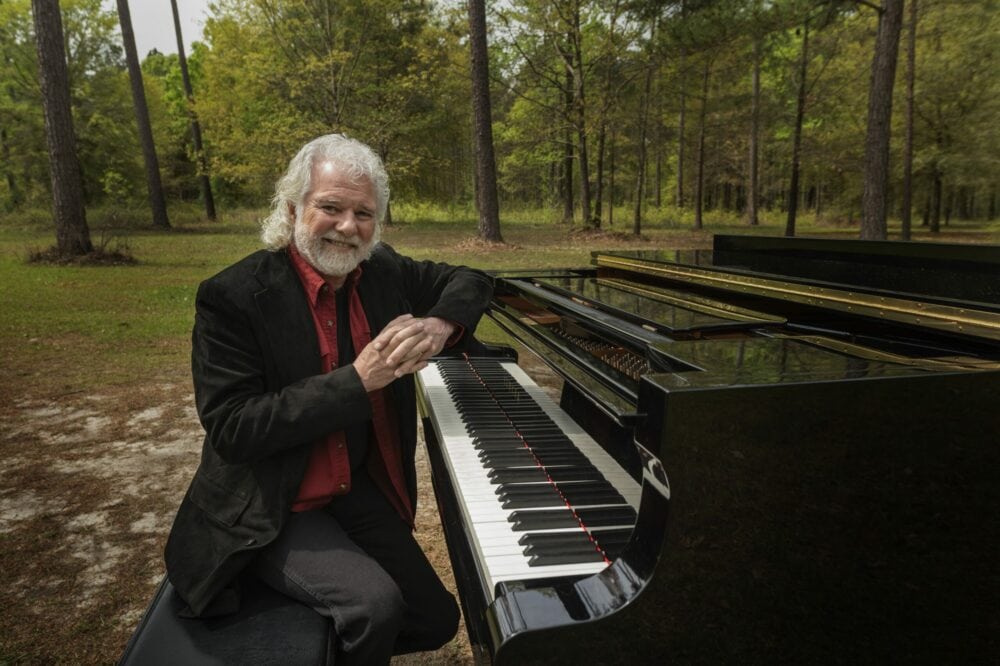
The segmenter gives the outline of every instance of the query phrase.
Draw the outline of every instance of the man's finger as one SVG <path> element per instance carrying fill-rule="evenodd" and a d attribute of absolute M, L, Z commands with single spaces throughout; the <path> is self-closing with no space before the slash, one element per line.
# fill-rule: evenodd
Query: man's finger
<path fill-rule="evenodd" d="M 372 341 L 375 349 L 379 351 L 393 346 L 393 338 L 399 333 L 413 324 L 409 323 L 415 318 L 411 315 L 407 314 L 398 317 L 389 322 Z"/>

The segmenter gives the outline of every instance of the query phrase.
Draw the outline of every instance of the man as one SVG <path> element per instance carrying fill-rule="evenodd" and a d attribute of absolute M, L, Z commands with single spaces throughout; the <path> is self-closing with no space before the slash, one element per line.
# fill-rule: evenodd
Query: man
<path fill-rule="evenodd" d="M 209 616 L 237 610 L 239 575 L 253 575 L 331 618 L 338 634 L 337 663 L 386 663 L 393 654 L 438 648 L 455 636 L 459 614 L 455 600 L 445 589 L 411 535 L 416 498 L 414 459 L 416 423 L 413 373 L 447 345 L 461 344 L 470 337 L 492 291 L 487 277 L 470 269 L 410 260 L 379 242 L 380 227 L 388 205 L 388 180 L 380 159 L 365 145 L 340 135 L 327 135 L 304 145 L 280 181 L 261 237 L 268 248 L 251 255 L 201 284 L 197 295 L 192 357 L 196 404 L 206 435 L 200 464 L 178 512 L 165 550 L 169 578 L 194 615 Z"/>

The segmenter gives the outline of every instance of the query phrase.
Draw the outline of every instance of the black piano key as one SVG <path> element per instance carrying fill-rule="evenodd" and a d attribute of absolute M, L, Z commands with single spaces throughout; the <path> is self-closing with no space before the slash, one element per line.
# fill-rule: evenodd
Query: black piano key
<path fill-rule="evenodd" d="M 514 511 L 506 518 L 512 525 L 511 529 L 516 532 L 579 527 L 581 523 L 589 528 L 612 525 L 634 525 L 636 521 L 636 512 L 629 505 L 623 504 L 620 506 L 576 509 L 576 517 L 569 508 L 545 509 L 534 511 Z"/>
<path fill-rule="evenodd" d="M 586 545 L 593 549 L 593 542 L 589 534 L 581 528 L 576 530 L 564 532 L 546 532 L 526 533 L 519 538 L 518 543 L 523 546 L 534 547 L 548 545 L 565 545 L 569 544 Z"/>
<path fill-rule="evenodd" d="M 562 502 L 567 502 L 571 505 L 604 504 L 612 504 L 624 501 L 620 494 L 607 482 L 586 482 L 546 483 L 505 484 L 498 486 L 496 493 L 505 508 L 518 508 L 534 506 L 548 506 Z"/>
<path fill-rule="evenodd" d="M 553 484 L 546 482 L 544 483 L 503 484 L 498 487 L 495 492 L 501 499 L 512 498 L 544 497 L 550 495 L 560 496 Z"/>
<path fill-rule="evenodd" d="M 535 467 L 519 467 L 492 469 L 488 474 L 491 484 L 502 484 L 532 482 L 544 482 L 548 480 L 548 476 L 545 469 L 536 465 Z"/>
<path fill-rule="evenodd" d="M 555 481 L 598 481 L 603 479 L 598 470 L 592 466 L 534 467 L 518 467 L 494 468 L 487 474 L 493 484 L 512 483 L 535 482 L 550 480 Z"/>
<path fill-rule="evenodd" d="M 574 489 L 561 491 L 566 501 L 572 506 L 600 505 L 607 504 L 615 504 L 624 502 L 624 498 L 613 488 L 605 489 L 579 490 Z"/>
<path fill-rule="evenodd" d="M 577 450 L 571 451 L 539 449 L 534 449 L 530 452 L 540 463 L 545 466 L 561 464 L 589 464 L 589 460 L 581 453 Z"/>
<path fill-rule="evenodd" d="M 632 533 L 632 528 L 620 528 L 622 529 L 604 530 L 592 530 L 591 535 L 601 548 L 606 551 L 609 549 L 621 548 L 628 543 Z"/>
<path fill-rule="evenodd" d="M 579 527 L 579 522 L 570 509 L 566 508 L 559 509 L 549 509 L 534 511 L 513 511 L 507 518 L 508 522 L 512 523 L 512 531 L 519 531 Z"/>
<path fill-rule="evenodd" d="M 581 522 L 589 528 L 616 525 L 634 525 L 637 518 L 635 510 L 623 502 L 621 506 L 593 508 L 582 508 L 577 510 L 577 514 Z"/>
<path fill-rule="evenodd" d="M 535 440 L 526 440 L 513 436 L 505 437 L 473 438 L 473 447 L 479 451 L 502 450 L 512 448 L 529 448 L 535 450 L 553 451 L 562 450 L 580 451 L 569 439 L 561 440 L 553 439 L 541 441 Z"/>
<path fill-rule="evenodd" d="M 490 453 L 480 453 L 479 457 L 486 468 L 496 468 L 506 466 L 522 466 L 534 464 L 540 464 L 544 466 L 559 465 L 588 464 L 587 458 L 579 453 L 567 452 L 545 453 L 534 452 L 524 449 Z"/>
<path fill-rule="evenodd" d="M 521 455 L 525 452 L 538 457 L 539 461 L 543 457 L 567 456 L 584 457 L 584 465 L 587 459 L 581 454 L 577 448 L 568 445 L 560 446 L 555 446 L 539 449 L 534 447 L 526 446 L 522 443 L 521 447 L 495 445 L 491 447 L 480 448 L 473 446 L 480 452 L 479 457 L 490 456 L 500 456 Z"/>
<path fill-rule="evenodd" d="M 596 545 L 585 536 L 573 542 L 541 542 L 525 547 L 522 552 L 525 556 L 532 557 L 559 556 L 588 555 L 593 552 L 600 552 Z"/>
<path fill-rule="evenodd" d="M 599 562 L 605 559 L 603 554 L 594 548 L 586 552 L 579 552 L 567 554 L 553 554 L 537 555 L 530 558 L 528 562 L 529 566 L 547 566 L 568 564 L 594 562 Z"/>
<path fill-rule="evenodd" d="M 618 491 L 606 481 L 598 482 L 573 482 L 557 483 L 560 492 L 571 505 L 598 504 L 613 504 L 624 503 L 624 499 Z"/>
<path fill-rule="evenodd" d="M 501 506 L 505 509 L 515 509 L 537 507 L 544 507 L 557 506 L 565 503 L 564 501 L 557 493 L 553 492 L 547 495 L 533 496 L 511 496 L 502 498 Z"/>

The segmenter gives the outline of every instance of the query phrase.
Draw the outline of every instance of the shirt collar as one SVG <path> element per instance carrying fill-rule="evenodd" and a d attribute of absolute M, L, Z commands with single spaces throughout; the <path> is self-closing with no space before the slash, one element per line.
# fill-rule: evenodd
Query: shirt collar
<path fill-rule="evenodd" d="M 293 266 L 302 284 L 311 303 L 315 305 L 327 284 L 322 274 L 318 271 L 303 257 L 294 244 L 290 243 L 287 248 Z M 350 288 L 360 279 L 362 268 L 360 263 L 347 277 L 344 285 Z"/>

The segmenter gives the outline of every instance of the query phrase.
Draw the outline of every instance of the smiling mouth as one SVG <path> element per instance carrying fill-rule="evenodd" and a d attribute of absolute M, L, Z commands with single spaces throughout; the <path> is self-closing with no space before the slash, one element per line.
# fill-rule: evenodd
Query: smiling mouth
<path fill-rule="evenodd" d="M 335 239 L 323 238 L 325 244 L 347 249 L 356 249 L 359 245 L 345 241 Z"/>

